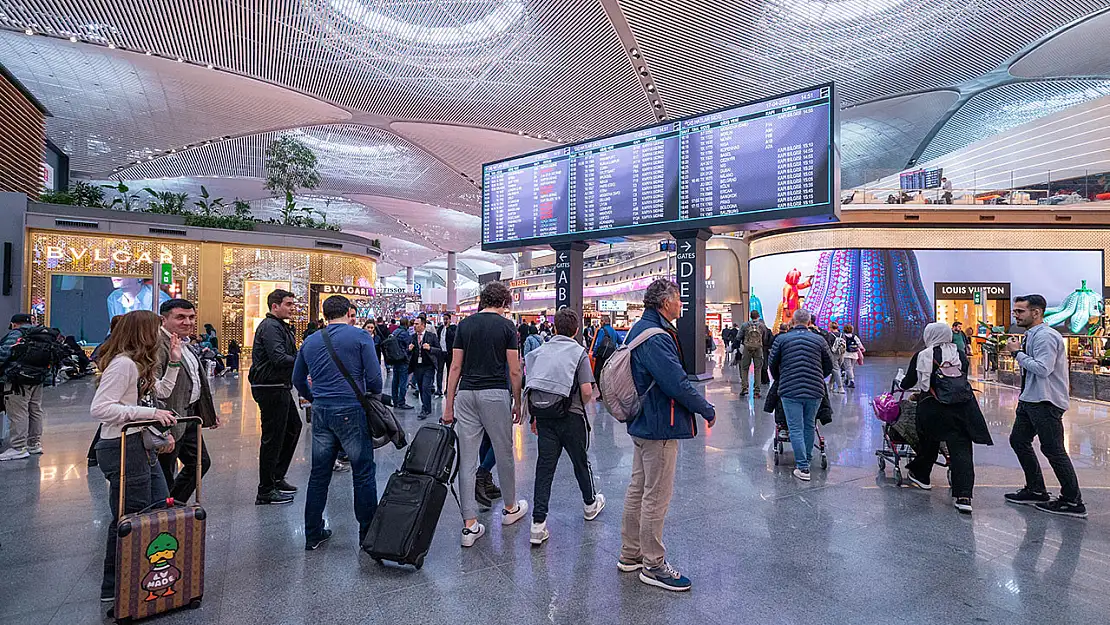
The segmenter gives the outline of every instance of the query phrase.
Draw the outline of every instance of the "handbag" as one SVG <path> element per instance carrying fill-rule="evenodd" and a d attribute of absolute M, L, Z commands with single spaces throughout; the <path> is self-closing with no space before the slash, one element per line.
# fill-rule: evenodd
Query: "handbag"
<path fill-rule="evenodd" d="M 170 428 L 165 426 L 148 426 L 141 430 L 142 439 L 145 449 L 157 451 L 168 446 L 170 442 Z M 137 406 L 148 407 L 158 409 L 164 409 L 162 403 L 157 400 L 153 393 L 148 391 L 144 394 L 140 393 L 137 402 Z"/>
<path fill-rule="evenodd" d="M 364 410 L 374 449 L 378 449 L 391 441 L 397 449 L 401 449 L 407 445 L 405 433 L 396 419 L 391 409 L 387 407 L 382 403 L 380 394 L 366 393 L 360 390 L 335 351 L 329 335 L 325 329 L 320 330 L 323 341 L 331 359 L 358 399 Z"/>

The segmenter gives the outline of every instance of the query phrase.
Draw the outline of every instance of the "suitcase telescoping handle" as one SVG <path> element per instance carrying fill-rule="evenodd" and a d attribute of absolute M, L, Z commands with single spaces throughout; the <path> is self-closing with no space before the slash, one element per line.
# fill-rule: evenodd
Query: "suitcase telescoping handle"
<path fill-rule="evenodd" d="M 126 439 L 128 430 L 153 426 L 162 427 L 161 423 L 155 420 L 132 421 L 123 426 L 121 432 L 121 443 L 119 513 L 120 518 L 124 516 L 126 490 L 125 486 L 126 464 Z M 198 424 L 197 441 L 198 452 L 197 456 L 196 479 L 196 500 L 199 505 L 201 498 L 202 464 L 202 437 L 201 432 L 203 424 L 202 418 L 198 416 L 179 417 L 177 419 L 178 423 L 185 423 L 194 422 Z"/>

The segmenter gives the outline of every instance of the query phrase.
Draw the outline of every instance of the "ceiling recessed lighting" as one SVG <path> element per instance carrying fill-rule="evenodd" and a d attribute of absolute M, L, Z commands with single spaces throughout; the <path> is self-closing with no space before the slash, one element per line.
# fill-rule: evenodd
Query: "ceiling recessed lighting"
<path fill-rule="evenodd" d="M 650 84 L 649 83 L 646 87 L 647 91 L 652 92 L 656 91 L 654 85 Z"/>
<path fill-rule="evenodd" d="M 175 60 L 180 63 L 184 62 L 183 58 L 179 57 Z"/>
<path fill-rule="evenodd" d="M 148 51 L 145 52 L 146 57 L 147 56 L 151 56 L 152 54 L 152 52 L 148 50 Z"/>
<path fill-rule="evenodd" d="M 109 43 L 108 46 L 108 48 L 113 50 L 116 49 L 116 45 L 113 43 Z"/>
<path fill-rule="evenodd" d="M 209 64 L 205 67 L 210 70 L 214 69 L 214 66 L 211 64 Z"/>
<path fill-rule="evenodd" d="M 70 36 L 69 41 L 70 39 L 70 42 L 76 43 L 78 40 L 76 36 Z"/>
<path fill-rule="evenodd" d="M 30 28 L 28 28 L 24 31 L 26 35 L 34 35 L 34 31 Z"/>

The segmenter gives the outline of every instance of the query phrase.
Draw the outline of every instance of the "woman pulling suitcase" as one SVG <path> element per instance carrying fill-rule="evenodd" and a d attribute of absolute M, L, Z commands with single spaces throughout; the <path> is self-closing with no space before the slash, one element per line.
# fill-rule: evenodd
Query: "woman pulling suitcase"
<path fill-rule="evenodd" d="M 108 529 L 101 595 L 102 602 L 115 601 L 118 508 L 120 499 L 121 431 L 128 422 L 155 420 L 165 426 L 176 424 L 176 418 L 172 412 L 155 407 L 154 397 L 165 398 L 172 392 L 181 367 L 182 345 L 176 336 L 171 337 L 170 364 L 161 380 L 156 378 L 158 345 L 161 325 L 158 315 L 146 310 L 127 313 L 119 321 L 111 335 L 101 347 L 98 362 L 103 372 L 90 408 L 91 415 L 101 422 L 100 439 L 96 445 L 97 462 L 109 483 L 108 505 L 113 515 Z M 135 513 L 168 496 L 167 484 L 157 457 L 159 449 L 172 450 L 173 438 L 160 439 L 145 430 L 129 432 L 126 439 L 125 513 Z"/>

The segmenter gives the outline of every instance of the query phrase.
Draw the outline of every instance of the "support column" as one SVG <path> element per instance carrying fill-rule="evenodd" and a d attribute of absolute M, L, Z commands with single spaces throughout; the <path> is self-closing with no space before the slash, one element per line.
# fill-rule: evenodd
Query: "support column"
<path fill-rule="evenodd" d="M 671 232 L 677 243 L 676 264 L 676 275 L 682 301 L 682 314 L 677 323 L 677 327 L 683 360 L 683 365 L 690 379 L 700 381 L 713 378 L 711 370 L 707 372 L 705 347 L 706 335 L 705 269 L 706 265 L 706 242 L 713 234 L 707 230 L 688 230 Z"/>
<path fill-rule="evenodd" d="M 448 252 L 447 259 L 446 290 L 447 288 L 447 310 L 453 314 L 457 312 L 457 252 Z"/>
<path fill-rule="evenodd" d="M 583 262 L 583 254 L 589 248 L 588 244 L 580 242 L 560 244 L 551 246 L 556 251 L 555 268 L 556 291 L 555 306 L 556 311 L 569 307 L 581 317 L 583 309 L 583 285 L 584 281 Z"/>
<path fill-rule="evenodd" d="M 414 293 L 414 267 L 410 266 L 406 268 L 406 293 Z"/>

